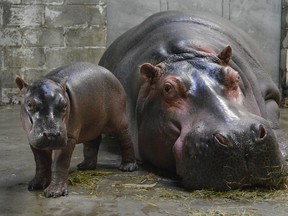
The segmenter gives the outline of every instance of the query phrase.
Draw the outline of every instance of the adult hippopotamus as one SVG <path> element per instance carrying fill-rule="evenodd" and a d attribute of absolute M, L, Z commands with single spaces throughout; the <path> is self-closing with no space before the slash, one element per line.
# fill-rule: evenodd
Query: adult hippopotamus
<path fill-rule="evenodd" d="M 30 84 L 26 83 L 21 77 L 16 77 L 16 83 L 18 87 L 23 93 L 24 97 L 21 107 L 21 119 L 23 128 L 27 133 L 28 141 L 33 152 L 36 164 L 36 173 L 34 179 L 29 183 L 28 190 L 45 189 L 44 193 L 46 197 L 56 197 L 68 194 L 67 188 L 68 172 L 72 153 L 76 143 L 84 143 L 84 159 L 82 163 L 78 164 L 78 169 L 83 170 L 92 169 L 96 169 L 98 151 L 101 140 L 101 133 L 113 133 L 119 138 L 119 142 L 122 154 L 122 161 L 120 167 L 121 171 L 134 171 L 137 167 L 135 160 L 133 146 L 128 130 L 128 119 L 126 113 L 126 105 L 125 92 L 121 84 L 111 72 L 102 67 L 89 63 L 82 62 L 71 65 L 69 65 L 58 68 L 46 75 L 44 78 Z"/>
<path fill-rule="evenodd" d="M 142 23 L 123 34 L 110 45 L 104 54 L 99 63 L 114 73 L 126 90 L 129 102 L 129 117 L 135 140 L 138 155 L 144 162 L 179 175 L 184 186 L 189 189 L 202 189 L 225 190 L 253 186 L 276 186 L 287 173 L 287 166 L 284 158 L 287 154 L 287 141 L 279 127 L 279 91 L 267 72 L 267 68 L 252 40 L 247 37 L 244 33 L 226 20 L 219 18 L 172 11 L 158 13 L 148 18 Z"/>

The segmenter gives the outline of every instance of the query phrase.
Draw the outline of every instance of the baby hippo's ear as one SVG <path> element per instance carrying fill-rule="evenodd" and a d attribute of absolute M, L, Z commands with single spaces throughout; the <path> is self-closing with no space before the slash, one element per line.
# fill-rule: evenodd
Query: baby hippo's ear
<path fill-rule="evenodd" d="M 21 90 L 25 89 L 30 85 L 25 81 L 20 77 L 21 76 L 16 75 L 16 79 L 15 80 L 17 87 Z"/>
<path fill-rule="evenodd" d="M 60 84 L 64 89 L 66 92 L 66 84 L 68 80 L 68 76 L 65 76 L 60 82 Z"/>

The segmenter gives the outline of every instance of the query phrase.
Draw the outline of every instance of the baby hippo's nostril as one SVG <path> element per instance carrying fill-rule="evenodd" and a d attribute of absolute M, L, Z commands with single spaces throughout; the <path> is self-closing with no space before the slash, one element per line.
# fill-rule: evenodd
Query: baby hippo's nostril
<path fill-rule="evenodd" d="M 222 135 L 218 133 L 213 135 L 215 136 L 214 137 L 217 142 L 222 145 L 226 147 L 230 146 L 229 145 L 229 141 L 226 139 L 228 138 L 226 138 Z"/>
<path fill-rule="evenodd" d="M 51 133 L 47 132 L 44 132 L 43 134 L 43 138 L 44 137 L 49 140 L 52 140 L 60 136 L 60 132 Z"/>

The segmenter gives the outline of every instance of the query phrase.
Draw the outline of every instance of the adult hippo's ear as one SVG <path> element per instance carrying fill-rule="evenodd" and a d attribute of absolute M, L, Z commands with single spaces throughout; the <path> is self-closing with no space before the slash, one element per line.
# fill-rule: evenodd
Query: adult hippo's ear
<path fill-rule="evenodd" d="M 140 70 L 141 75 L 144 80 L 149 82 L 152 83 L 160 77 L 162 73 L 161 68 L 157 66 L 155 66 L 149 63 L 143 63 L 145 64 L 141 65 Z"/>
<path fill-rule="evenodd" d="M 229 45 L 223 49 L 218 55 L 218 58 L 224 62 L 224 64 L 228 65 L 229 62 L 232 56 L 232 49 Z"/>
<path fill-rule="evenodd" d="M 24 82 L 24 78 L 23 80 L 20 76 L 16 75 L 15 81 L 17 86 L 21 91 L 27 88 L 29 85 L 25 80 Z"/>

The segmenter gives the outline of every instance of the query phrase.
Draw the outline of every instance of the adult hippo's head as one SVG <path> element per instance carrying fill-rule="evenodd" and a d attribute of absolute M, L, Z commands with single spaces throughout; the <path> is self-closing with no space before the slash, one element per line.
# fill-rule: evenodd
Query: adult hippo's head
<path fill-rule="evenodd" d="M 22 78 L 16 76 L 16 83 L 18 87 L 23 93 L 24 95 L 21 107 L 21 120 L 23 127 L 27 133 L 28 140 L 31 146 L 38 149 L 56 149 L 65 147 L 67 143 L 67 130 L 66 125 L 69 112 L 69 99 L 66 93 L 66 78 L 59 83 L 48 79 L 40 80 L 30 84 L 26 83 Z"/>
<path fill-rule="evenodd" d="M 137 118 L 139 130 L 139 151 L 143 159 L 160 168 L 176 172 L 182 178 L 182 182 L 185 187 L 191 189 L 207 189 L 222 190 L 253 186 L 276 186 L 281 180 L 282 176 L 286 174 L 287 170 L 286 164 L 280 152 L 277 140 L 268 121 L 263 118 L 251 91 L 243 81 L 237 71 L 228 65 L 232 51 L 228 45 L 219 55 L 199 51 L 192 54 L 175 55 L 156 65 L 148 63 L 143 64 L 140 69 L 142 80 L 137 103 Z"/>

